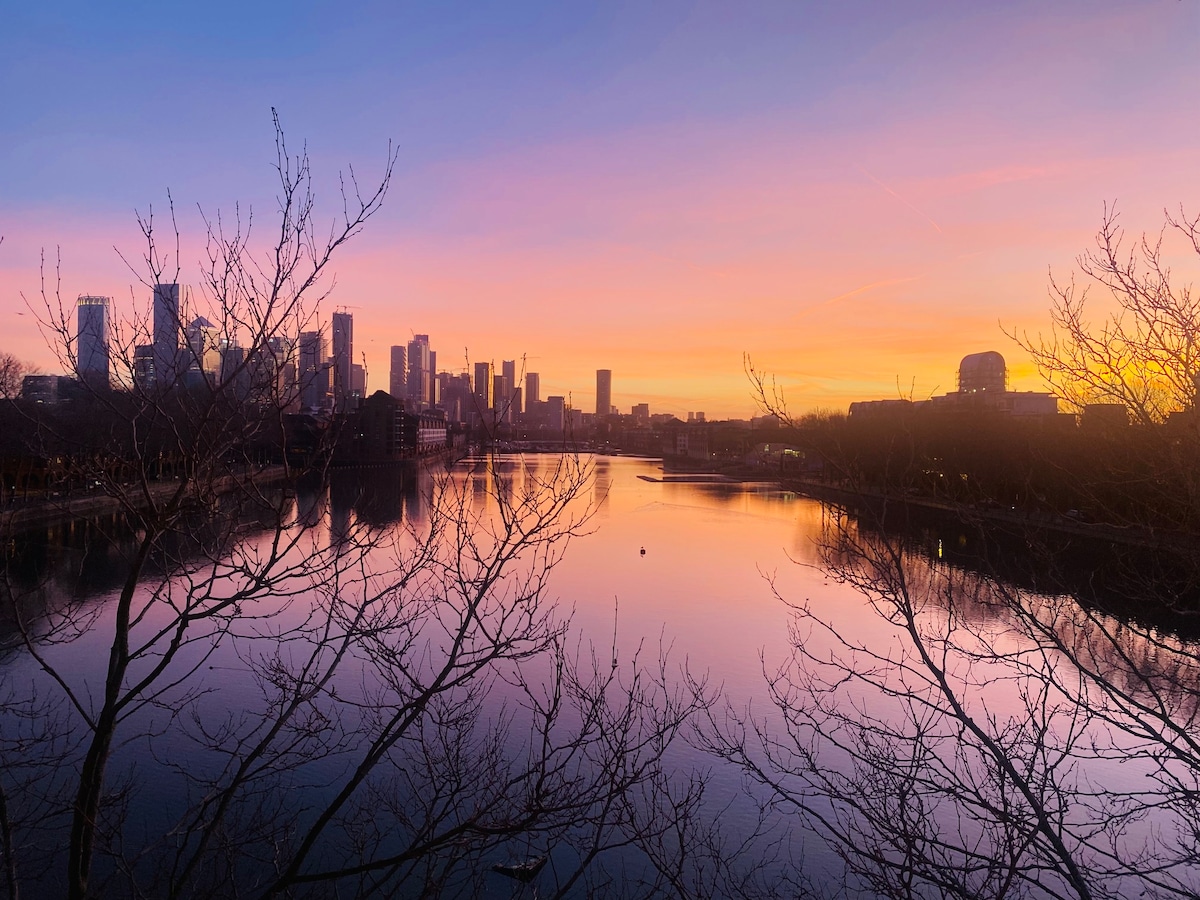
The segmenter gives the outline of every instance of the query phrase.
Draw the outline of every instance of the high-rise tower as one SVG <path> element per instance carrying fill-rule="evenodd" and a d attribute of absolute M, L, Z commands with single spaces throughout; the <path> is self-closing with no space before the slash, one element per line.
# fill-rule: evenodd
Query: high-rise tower
<path fill-rule="evenodd" d="M 407 349 L 408 376 L 407 381 L 407 396 L 424 408 L 431 404 L 433 395 L 431 354 L 428 334 L 415 334 Z"/>
<path fill-rule="evenodd" d="M 352 368 L 353 364 L 353 316 L 347 312 L 334 312 L 332 319 L 332 362 L 334 409 L 338 412 L 346 412 L 353 390 Z"/>
<path fill-rule="evenodd" d="M 509 413 L 508 418 L 511 422 L 514 417 L 522 414 L 522 394 L 518 380 L 515 360 L 502 361 L 502 373 L 507 383 L 507 393 L 506 400 Z"/>
<path fill-rule="evenodd" d="M 612 371 L 605 369 L 601 369 L 596 371 L 596 417 L 608 417 L 611 412 L 611 387 Z"/>
<path fill-rule="evenodd" d="M 474 410 L 483 420 L 487 420 L 489 411 L 493 405 L 493 374 L 491 362 L 477 362 L 474 366 Z"/>
<path fill-rule="evenodd" d="M 328 381 L 329 367 L 326 361 L 327 347 L 323 334 L 319 331 L 304 332 L 300 335 L 299 352 L 299 371 L 300 397 L 302 407 L 309 410 L 327 409 L 329 389 Z"/>
<path fill-rule="evenodd" d="M 189 384 L 201 384 L 203 379 L 207 379 L 210 384 L 217 384 L 222 368 L 221 346 L 222 342 L 219 330 L 205 317 L 197 317 L 187 327 L 185 333 L 187 351 L 185 361 Z"/>
<path fill-rule="evenodd" d="M 76 368 L 80 379 L 96 389 L 109 386 L 110 370 L 110 361 L 108 339 L 108 327 L 109 297 L 80 295 L 77 300 L 77 327 Z"/>
<path fill-rule="evenodd" d="M 185 314 L 189 298 L 188 289 L 176 283 L 163 284 L 155 284 L 153 291 L 153 370 L 151 383 L 159 390 L 168 390 L 179 381 L 186 367 L 181 350 L 181 339 L 183 335 L 181 316 Z"/>
<path fill-rule="evenodd" d="M 525 382 L 524 399 L 526 406 L 540 402 L 540 378 L 539 373 L 533 372 L 527 372 L 525 378 Z"/>
<path fill-rule="evenodd" d="M 392 345 L 390 351 L 389 394 L 396 399 L 404 399 L 407 395 L 407 361 L 406 348 L 401 345 Z"/>
<path fill-rule="evenodd" d="M 493 378 L 493 394 L 492 401 L 495 413 L 494 417 L 496 421 L 510 424 L 513 420 L 511 399 L 512 387 L 507 376 L 497 373 Z"/>

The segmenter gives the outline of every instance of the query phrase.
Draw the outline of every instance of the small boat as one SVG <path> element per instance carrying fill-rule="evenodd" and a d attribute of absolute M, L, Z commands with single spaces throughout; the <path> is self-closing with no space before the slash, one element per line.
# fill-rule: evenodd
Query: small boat
<path fill-rule="evenodd" d="M 492 871 L 526 884 L 532 881 L 546 864 L 548 857 L 544 855 L 539 857 L 532 858 L 521 863 L 509 865 L 497 864 L 492 866 Z"/>

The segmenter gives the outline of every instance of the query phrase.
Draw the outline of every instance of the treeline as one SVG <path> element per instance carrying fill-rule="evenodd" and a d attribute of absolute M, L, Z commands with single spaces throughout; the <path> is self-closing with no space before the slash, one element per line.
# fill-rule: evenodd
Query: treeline
<path fill-rule="evenodd" d="M 827 483 L 873 494 L 899 495 L 983 509 L 996 508 L 1096 523 L 1190 532 L 1200 529 L 1200 497 L 1197 492 L 1197 450 L 1200 446 L 1200 419 L 1194 414 L 1178 414 L 1162 425 L 1076 424 L 1072 416 L 1021 418 L 988 413 L 932 414 L 914 410 L 888 415 L 856 416 L 825 415 L 805 417 L 788 430 L 788 438 L 822 461 L 818 471 Z"/>
<path fill-rule="evenodd" d="M 112 390 L 90 392 L 85 396 L 49 405 L 16 400 L 0 401 L 0 502 L 39 499 L 54 494 L 85 490 L 98 485 L 127 484 L 147 477 L 151 480 L 220 475 L 224 469 L 283 462 L 287 439 L 283 420 L 274 409 L 261 409 L 253 404 L 233 403 L 219 393 L 199 389 L 174 391 L 149 401 L 137 392 Z M 205 461 L 204 473 L 196 472 L 197 450 Z"/>

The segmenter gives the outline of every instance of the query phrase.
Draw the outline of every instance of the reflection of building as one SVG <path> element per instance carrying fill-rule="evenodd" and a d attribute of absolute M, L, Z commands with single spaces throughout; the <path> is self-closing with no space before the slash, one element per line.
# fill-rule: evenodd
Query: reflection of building
<path fill-rule="evenodd" d="M 849 410 L 851 416 L 857 418 L 871 416 L 892 415 L 915 411 L 950 413 L 984 412 L 1014 417 L 1052 417 L 1058 414 L 1057 398 L 1046 392 L 1009 392 L 1006 364 L 1002 355 L 994 351 L 967 355 L 962 359 L 958 372 L 958 390 L 922 401 L 912 401 L 904 399 L 863 401 L 852 403 Z"/>
<path fill-rule="evenodd" d="M 109 297 L 80 295 L 77 300 L 77 350 L 76 365 L 79 378 L 94 387 L 108 387 L 110 378 L 110 363 L 108 339 L 108 319 Z"/>
<path fill-rule="evenodd" d="M 596 417 L 606 417 L 611 414 L 612 398 L 611 387 L 612 371 L 605 369 L 601 369 L 596 371 Z"/>

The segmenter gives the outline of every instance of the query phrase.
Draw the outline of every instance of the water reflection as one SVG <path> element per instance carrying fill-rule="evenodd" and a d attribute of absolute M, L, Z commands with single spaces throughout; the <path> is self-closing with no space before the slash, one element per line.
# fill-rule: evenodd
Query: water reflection
<path fill-rule="evenodd" d="M 986 543 L 960 525 L 853 516 L 770 486 L 645 481 L 660 474 L 655 461 L 601 458 L 593 462 L 592 480 L 573 510 L 599 512 L 576 536 L 552 547 L 554 568 L 543 581 L 515 580 L 496 598 L 527 623 L 550 606 L 530 606 L 531 586 L 561 601 L 552 622 L 570 621 L 580 656 L 607 660 L 615 639 L 620 677 L 636 654 L 652 659 L 660 645 L 673 647 L 671 672 L 709 673 L 736 709 L 778 704 L 759 721 L 777 737 L 774 760 L 760 747 L 734 747 L 757 765 L 781 764 L 779 782 L 797 793 L 763 793 L 807 808 L 867 810 L 869 816 L 839 819 L 843 839 L 918 869 L 957 836 L 988 848 L 977 868 L 1029 862 L 1009 852 L 1018 837 L 1043 854 L 1031 872 L 1057 852 L 1046 830 L 1023 831 L 1033 805 L 1002 764 L 1006 752 L 1038 776 L 1037 789 L 1069 799 L 1048 812 L 1103 832 L 1097 810 L 1149 847 L 1146 829 L 1187 824 L 1185 801 L 1196 785 L 1200 671 L 1193 644 L 1165 626 L 1075 600 L 1089 586 L 1116 582 L 1085 578 L 1094 557 L 1082 553 L 1078 566 L 1055 547 L 1043 557 L 1013 543 Z M 359 729 L 380 727 L 382 706 L 367 704 L 436 674 L 437 654 L 471 600 L 470 587 L 411 578 L 398 590 L 394 558 L 352 555 L 365 535 L 380 540 L 440 525 L 432 478 L 385 470 L 337 471 L 328 483 L 296 487 L 295 520 L 319 528 L 297 553 L 339 568 L 319 594 L 281 592 L 260 601 L 264 624 L 245 625 L 203 669 L 204 698 L 187 708 L 243 716 L 242 725 L 284 703 L 286 688 L 317 685 L 305 668 L 330 650 L 310 622 L 328 622 L 332 633 L 360 628 L 347 678 L 306 694 L 313 723 L 336 723 L 336 753 L 347 754 Z M 30 540 L 10 559 L 9 579 L 38 611 L 91 598 L 104 609 L 136 539 L 107 523 L 101 531 L 61 529 Z M 433 732 L 406 747 L 431 766 L 428 781 L 391 796 L 394 816 L 459 776 L 500 772 L 508 762 L 498 752 L 521 743 L 475 740 L 470 723 L 487 723 L 494 709 L 534 709 L 515 672 L 532 681 L 533 667 L 511 669 L 445 698 L 434 717 L 459 729 L 462 746 L 437 745 Z M 470 513 L 488 522 L 562 476 L 555 457 L 470 460 L 447 477 Z M 744 802 L 742 774 L 691 748 L 673 758 L 717 773 L 708 789 L 723 802 Z M 163 725 L 153 749 L 165 758 L 184 759 L 195 741 Z M 1152 813 L 1115 789 L 1132 771 L 1160 807 Z M 931 834 L 964 810 L 959 797 L 975 789 L 974 824 L 965 831 Z M 73 646 L 80 667 L 101 668 L 108 649 Z M 308 776 L 307 798 L 315 803 L 338 760 Z M 1190 871 L 1183 850 L 1161 868 L 1187 888 Z M 463 545 L 439 550 L 443 574 L 464 562 Z M 802 864 L 808 872 L 833 862 L 809 841 Z M 723 818 L 749 830 L 755 816 L 735 804 Z M 775 824 L 784 831 L 822 825 L 795 813 Z M 1106 874 L 1121 882 L 1112 862 L 1128 857 L 1124 845 L 1109 844 Z M 1012 813 L 1010 822 L 985 819 L 989 805 Z M 490 630 L 513 623 L 495 606 Z M 140 767 L 145 745 L 121 751 Z M 1089 779 L 1104 787 L 1083 797 L 1077 789 Z M 1129 744 L 1135 737 L 1152 750 L 1133 757 Z M 973 718 L 964 722 L 947 690 Z M 163 796 L 175 789 L 164 775 Z"/>
<path fill-rule="evenodd" d="M 1139 623 L 1157 618 L 1144 609 L 1136 621 L 1101 608 L 1109 592 L 1045 593 L 1046 586 L 1071 584 L 1067 565 L 1030 572 L 1030 562 L 1045 554 L 1038 531 L 1025 532 L 1026 558 L 998 565 L 1005 543 L 982 534 L 969 567 L 951 562 L 938 531 L 899 528 L 879 517 L 830 509 L 822 542 L 822 559 L 833 577 L 868 599 L 875 631 L 819 604 L 794 603 L 790 658 L 769 678 L 773 716 L 750 719 L 718 738 L 722 748 L 768 786 L 776 801 L 794 804 L 841 853 L 854 875 L 890 894 L 906 885 L 963 896 L 1006 896 L 1012 889 L 1040 895 L 1144 895 L 1159 887 L 1192 895 L 1200 881 L 1194 796 L 1200 785 L 1200 660 L 1196 643 Z M 1153 600 L 1154 583 L 1142 581 L 1139 596 Z M 1024 872 L 1019 888 L 1010 884 L 1012 871 Z M 1026 577 L 1005 579 L 1016 563 Z M 764 737 L 772 731 L 788 735 L 782 742 Z"/>

